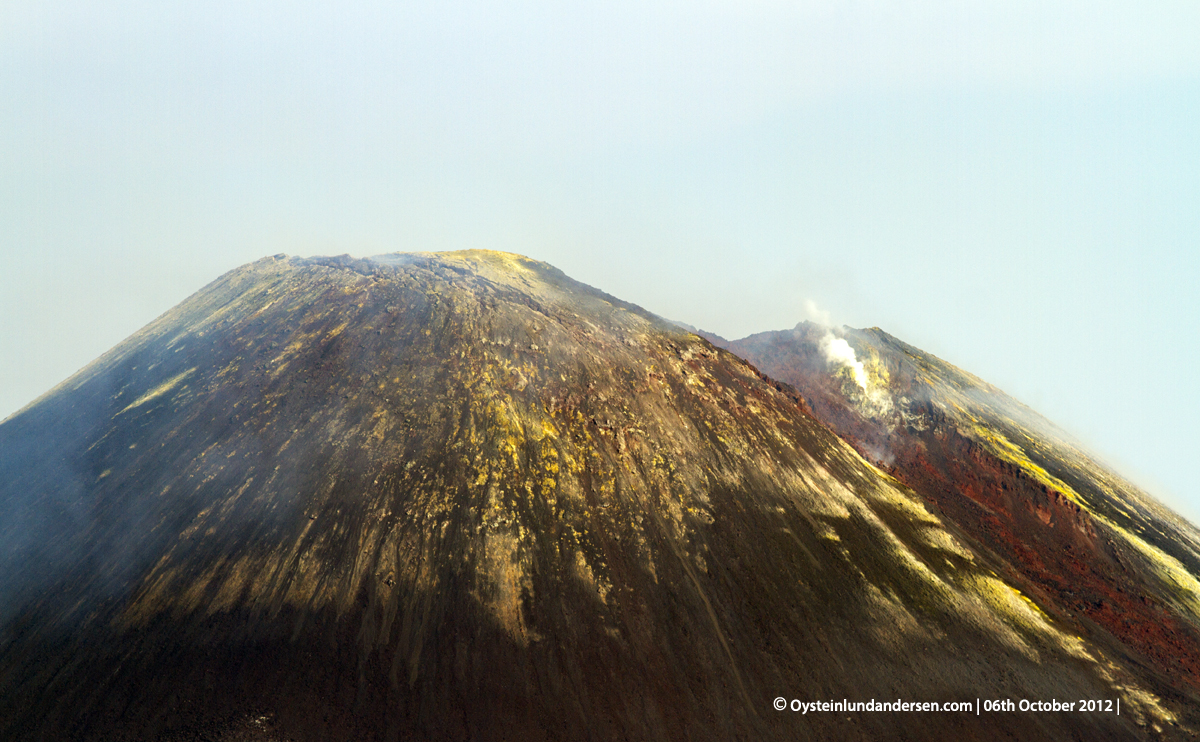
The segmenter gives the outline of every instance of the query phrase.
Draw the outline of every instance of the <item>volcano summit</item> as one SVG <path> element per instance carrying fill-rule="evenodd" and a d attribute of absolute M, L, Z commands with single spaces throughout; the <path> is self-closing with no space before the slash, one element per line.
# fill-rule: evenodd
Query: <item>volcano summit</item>
<path fill-rule="evenodd" d="M 811 398 L 692 333 L 519 255 L 470 251 L 372 258 L 267 258 L 226 274 L 0 425 L 0 738 L 21 740 L 778 739 L 1184 739 L 1200 726 L 1195 683 L 1180 682 L 1154 657 L 1154 635 L 1084 632 L 1025 567 L 1052 545 L 1039 538 L 1011 548 L 1032 556 L 1017 569 L 1005 535 L 990 543 L 903 471 L 871 463 L 859 450 L 871 430 L 838 428 L 834 394 Z M 1121 712 L 780 712 L 775 699 L 952 702 L 998 699 L 1119 701 Z M 1191 600 L 1194 568 L 1178 559 L 1176 602 Z M 1182 528 L 1154 536 L 1182 556 L 1194 531 Z M 1173 612 L 1185 650 L 1195 613 Z M 1146 598 L 1171 605 L 1161 584 Z"/>

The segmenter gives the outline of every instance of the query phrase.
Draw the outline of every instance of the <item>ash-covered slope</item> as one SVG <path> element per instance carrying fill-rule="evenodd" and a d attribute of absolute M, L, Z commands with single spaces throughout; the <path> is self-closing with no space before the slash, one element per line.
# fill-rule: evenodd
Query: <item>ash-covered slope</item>
<path fill-rule="evenodd" d="M 1004 573 L 1064 625 L 1120 656 L 1151 684 L 1170 687 L 1197 705 L 1200 695 L 1200 532 L 1096 460 L 1059 428 L 989 384 L 878 329 L 834 331 L 803 322 L 792 330 L 757 334 L 731 343 L 713 338 L 770 375 L 797 387 L 818 417 L 870 459 L 916 491 L 943 517 L 963 529 L 971 542 L 1005 563 Z"/>
<path fill-rule="evenodd" d="M 349 259 L 266 258 L 222 277 L 0 426 L 0 739 L 881 739 L 1131 739 L 1185 734 L 1191 699 L 1155 683 L 1011 586 L 994 554 L 978 551 L 896 480 L 882 473 L 811 416 L 796 395 L 731 354 L 541 264 L 514 255 L 474 252 Z M 1120 699 L 1122 713 L 780 713 L 772 705 L 780 697 L 815 700 Z"/>

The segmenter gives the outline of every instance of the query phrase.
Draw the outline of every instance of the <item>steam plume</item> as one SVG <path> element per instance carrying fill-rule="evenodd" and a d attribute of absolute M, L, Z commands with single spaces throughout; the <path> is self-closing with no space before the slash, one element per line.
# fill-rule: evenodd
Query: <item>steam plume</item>
<path fill-rule="evenodd" d="M 855 351 L 846 340 L 835 335 L 832 329 L 831 314 L 826 310 L 822 310 L 812 299 L 807 299 L 804 304 L 806 313 L 810 320 L 824 328 L 826 332 L 819 343 L 819 347 L 827 362 L 836 366 L 849 368 L 856 383 L 861 387 L 864 392 L 868 391 L 869 378 L 867 374 L 863 363 L 857 360 Z"/>
<path fill-rule="evenodd" d="M 820 309 L 816 303 L 812 299 L 807 299 L 804 304 L 806 313 L 808 314 L 810 320 L 819 325 L 826 328 L 831 327 L 832 323 L 831 316 L 828 311 Z"/>
<path fill-rule="evenodd" d="M 868 377 L 863 363 L 857 360 L 855 351 L 845 339 L 836 337 L 828 330 L 820 342 L 820 347 L 827 361 L 842 366 L 849 368 L 852 372 L 855 382 L 866 392 L 868 388 Z"/>

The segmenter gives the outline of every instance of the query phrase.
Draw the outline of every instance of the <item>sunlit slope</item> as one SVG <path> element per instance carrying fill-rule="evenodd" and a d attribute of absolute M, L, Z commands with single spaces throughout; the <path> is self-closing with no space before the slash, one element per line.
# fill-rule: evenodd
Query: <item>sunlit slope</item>
<path fill-rule="evenodd" d="M 1180 733 L 1191 724 L 1187 703 L 1044 609 L 907 488 L 878 470 L 811 416 L 794 394 L 733 355 L 539 263 L 511 254 L 475 252 L 385 256 L 372 260 L 270 258 L 226 274 L 0 427 L 0 567 L 5 595 L 0 643 L 0 739 L 143 739 L 219 735 L 250 719 L 266 719 L 281 739 L 763 739 L 891 737 L 1130 739 Z M 1122 715 L 780 714 L 771 704 L 776 697 L 921 700 L 1121 698 Z"/>
<path fill-rule="evenodd" d="M 806 322 L 789 331 L 759 334 L 727 345 L 770 375 L 795 385 L 822 420 L 866 455 L 913 488 L 942 515 L 1007 564 L 1012 575 L 1033 591 L 1055 615 L 1114 650 L 1127 653 L 1131 664 L 1142 667 L 1144 674 L 1193 698 L 1200 686 L 1200 536 L 1195 528 L 1101 464 L 1053 424 L 985 382 L 878 329 L 841 331 L 867 376 L 865 387 L 852 378 L 853 369 L 822 348 L 829 331 Z"/>

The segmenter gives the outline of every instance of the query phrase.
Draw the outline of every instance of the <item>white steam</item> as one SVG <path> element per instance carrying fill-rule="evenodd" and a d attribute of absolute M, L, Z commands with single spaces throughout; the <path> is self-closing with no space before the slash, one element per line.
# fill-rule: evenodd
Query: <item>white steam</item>
<path fill-rule="evenodd" d="M 820 342 L 820 348 L 824 355 L 827 362 L 850 369 L 856 383 L 862 388 L 864 392 L 868 391 L 868 377 L 863 363 L 857 360 L 855 351 L 845 339 L 834 336 L 832 332 L 828 330 Z"/>
<path fill-rule="evenodd" d="M 831 324 L 829 312 L 821 310 L 812 300 L 806 300 L 805 309 L 810 321 L 818 325 L 824 332 L 817 344 L 817 348 L 838 381 L 839 389 L 848 404 L 864 416 L 882 422 L 889 427 L 894 427 L 895 421 L 890 419 L 895 409 L 895 405 L 888 391 L 888 379 L 886 367 L 881 366 L 878 359 L 867 349 L 867 358 L 876 373 L 874 381 L 868 372 L 865 363 L 857 358 L 856 351 L 842 335 L 847 330 L 844 326 L 836 328 Z M 883 441 L 864 441 L 859 450 L 873 461 L 885 465 L 892 465 L 894 457 Z M 848 369 L 851 377 L 862 393 L 854 392 L 844 385 L 842 369 Z M 810 330 L 805 329 L 801 336 L 810 337 Z"/>
<path fill-rule="evenodd" d="M 823 327 L 827 328 L 832 326 L 831 314 L 825 310 L 821 310 L 813 300 L 807 299 L 804 304 L 806 313 L 811 321 Z"/>
<path fill-rule="evenodd" d="M 819 342 L 819 348 L 828 363 L 840 368 L 844 367 L 850 369 L 854 380 L 864 392 L 868 392 L 869 378 L 863 363 L 858 361 L 855 351 L 845 339 L 837 336 L 833 332 L 830 312 L 820 309 L 813 300 L 807 299 L 804 304 L 806 313 L 811 321 L 825 329 L 825 334 Z"/>

